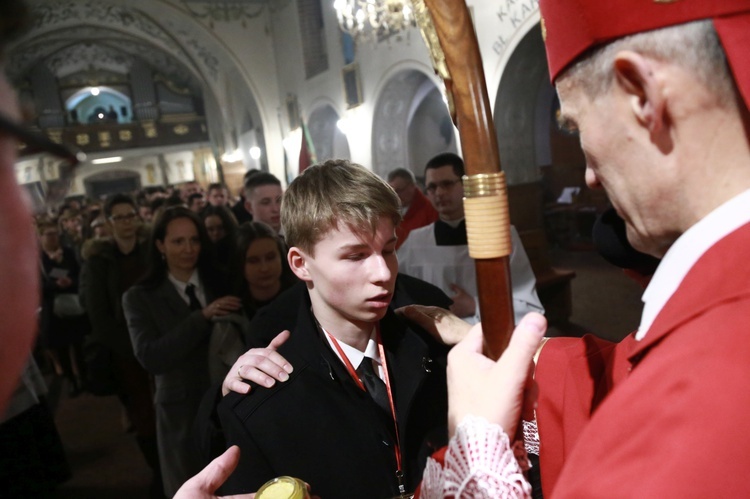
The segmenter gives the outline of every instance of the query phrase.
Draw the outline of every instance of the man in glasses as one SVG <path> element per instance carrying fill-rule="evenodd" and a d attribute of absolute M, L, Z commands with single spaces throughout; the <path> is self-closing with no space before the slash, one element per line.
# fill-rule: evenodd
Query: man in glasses
<path fill-rule="evenodd" d="M 98 241 L 92 245 L 84 271 L 86 278 L 85 296 L 94 339 L 111 351 L 112 368 L 117 384 L 117 389 L 133 428 L 138 446 L 147 463 L 154 473 L 152 491 L 162 491 L 161 477 L 156 440 L 155 414 L 152 400 L 149 375 L 135 358 L 131 341 L 122 307 L 122 296 L 146 271 L 147 242 L 138 236 L 142 224 L 135 201 L 125 194 L 114 194 L 108 198 L 104 206 L 104 213 L 113 238 Z"/>
<path fill-rule="evenodd" d="M 432 224 L 413 230 L 398 252 L 400 271 L 439 286 L 454 301 L 450 311 L 472 323 L 479 321 L 475 265 L 473 260 L 469 255 L 463 201 L 464 192 L 461 178 L 464 174 L 464 163 L 460 157 L 452 153 L 443 153 L 431 159 L 425 167 L 425 179 L 427 196 L 439 215 L 439 220 Z M 528 311 L 544 311 L 535 289 L 536 281 L 527 256 L 515 228 L 511 227 L 513 249 L 510 260 L 515 318 L 517 323 Z"/>

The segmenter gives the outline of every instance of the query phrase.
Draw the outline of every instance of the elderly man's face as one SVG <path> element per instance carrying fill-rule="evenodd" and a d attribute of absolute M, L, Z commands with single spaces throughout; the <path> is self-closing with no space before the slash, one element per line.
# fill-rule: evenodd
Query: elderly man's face
<path fill-rule="evenodd" d="M 675 184 L 675 177 L 667 168 L 653 160 L 654 155 L 648 153 L 654 145 L 648 143 L 648 135 L 633 114 L 628 94 L 623 92 L 613 84 L 613 88 L 593 99 L 579 87 L 563 80 L 557 86 L 561 104 L 560 125 L 569 130 L 578 132 L 582 149 L 586 159 L 586 184 L 593 189 L 604 189 L 617 212 L 626 222 L 628 239 L 633 246 L 640 251 L 660 257 L 677 237 L 675 225 L 675 194 L 680 186 Z"/>
<path fill-rule="evenodd" d="M 395 191 L 400 200 L 403 207 L 407 207 L 411 205 L 415 194 L 416 186 L 412 182 L 400 177 L 396 177 L 388 183 Z"/>

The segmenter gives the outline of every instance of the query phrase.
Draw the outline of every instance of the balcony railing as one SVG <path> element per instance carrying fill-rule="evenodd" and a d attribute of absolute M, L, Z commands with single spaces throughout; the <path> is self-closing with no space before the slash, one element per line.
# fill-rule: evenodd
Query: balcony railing
<path fill-rule="evenodd" d="M 163 116 L 159 121 L 141 121 L 124 124 L 112 123 L 105 123 L 67 126 L 63 128 L 49 128 L 42 130 L 53 142 L 62 143 L 74 147 L 86 153 L 94 153 L 127 149 L 166 146 L 209 141 L 209 136 L 205 118 L 192 115 Z M 23 148 L 19 153 L 23 156 Z"/>

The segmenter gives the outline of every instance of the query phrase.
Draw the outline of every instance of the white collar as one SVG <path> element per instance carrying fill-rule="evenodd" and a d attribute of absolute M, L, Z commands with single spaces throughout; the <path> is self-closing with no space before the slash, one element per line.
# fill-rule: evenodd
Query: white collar
<path fill-rule="evenodd" d="M 464 221 L 465 217 L 463 217 L 453 220 L 449 220 L 451 221 L 441 219 L 442 222 L 446 224 L 455 229 L 456 228 Z"/>
<path fill-rule="evenodd" d="M 375 338 L 376 328 L 373 327 L 368 343 L 364 352 L 360 351 L 356 348 L 349 345 L 337 339 L 337 342 L 344 354 L 355 369 L 359 366 L 365 357 L 375 360 L 380 365 L 381 363 L 377 343 Z M 325 336 L 331 347 L 338 357 L 344 362 L 338 350 L 334 345 L 332 338 L 334 337 L 321 326 Z"/>
<path fill-rule="evenodd" d="M 721 239 L 750 221 L 750 190 L 746 190 L 715 209 L 681 235 L 672 245 L 663 258 L 642 297 L 644 304 L 641 322 L 636 337 L 637 341 L 643 339 L 659 314 L 690 270 L 705 252 Z"/>
<path fill-rule="evenodd" d="M 183 282 L 179 280 L 170 273 L 167 272 L 168 278 L 179 291 L 184 292 L 188 284 L 193 284 L 196 289 L 201 289 L 201 284 L 200 279 L 197 271 L 194 271 L 191 276 L 187 282 Z"/>

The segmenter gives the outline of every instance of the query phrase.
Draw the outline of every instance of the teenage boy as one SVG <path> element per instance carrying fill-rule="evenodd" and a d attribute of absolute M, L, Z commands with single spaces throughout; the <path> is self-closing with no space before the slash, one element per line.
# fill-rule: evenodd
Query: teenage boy
<path fill-rule="evenodd" d="M 243 450 L 240 464 L 223 489 L 225 493 L 254 492 L 265 482 L 279 475 L 292 475 L 309 483 L 314 493 L 327 499 L 358 497 L 380 499 L 415 489 L 425 462 L 425 453 L 446 439 L 445 347 L 435 342 L 426 332 L 413 328 L 389 310 L 398 269 L 395 228 L 400 220 L 398 197 L 382 179 L 362 167 L 337 159 L 309 168 L 291 184 L 283 199 L 282 222 L 290 249 L 287 257 L 293 271 L 306 285 L 308 293 L 300 304 L 297 325 L 286 343 L 277 350 L 294 368 L 289 380 L 267 389 L 254 388 L 249 396 L 230 392 L 219 405 L 219 414 L 229 445 L 236 444 Z"/>
<path fill-rule="evenodd" d="M 283 192 L 280 180 L 270 173 L 266 172 L 259 172 L 247 178 L 244 185 L 245 205 L 247 212 L 251 215 L 253 220 L 262 222 L 268 225 L 278 233 L 280 233 L 281 227 L 280 219 L 281 201 Z"/>
<path fill-rule="evenodd" d="M 220 183 L 213 183 L 209 185 L 206 198 L 207 202 L 212 206 L 222 206 L 229 207 L 229 201 L 230 201 L 228 188 L 224 184 Z"/>

